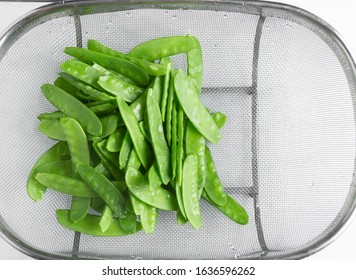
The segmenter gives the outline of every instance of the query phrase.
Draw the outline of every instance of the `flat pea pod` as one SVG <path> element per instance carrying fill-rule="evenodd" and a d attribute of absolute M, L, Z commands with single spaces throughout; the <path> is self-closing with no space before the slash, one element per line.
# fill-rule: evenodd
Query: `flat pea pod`
<path fill-rule="evenodd" d="M 89 187 L 86 183 L 81 180 L 69 177 L 56 174 L 48 173 L 37 173 L 34 178 L 41 184 L 50 189 L 66 194 L 74 196 L 83 197 L 96 197 L 99 195 Z"/>
<path fill-rule="evenodd" d="M 131 167 L 137 169 L 139 169 L 141 165 L 141 163 L 139 159 L 135 149 L 132 149 L 130 153 L 130 156 L 129 156 L 126 168 Z"/>
<path fill-rule="evenodd" d="M 130 108 L 134 114 L 137 120 L 138 121 L 142 121 L 144 118 L 144 114 L 146 110 L 146 104 L 147 92 L 144 93 L 144 94 L 140 96 L 137 100 L 130 105 Z"/>
<path fill-rule="evenodd" d="M 183 70 L 178 70 L 175 76 L 174 81 L 175 92 L 180 104 L 188 118 L 198 131 L 209 141 L 216 144 L 220 141 L 221 135 L 219 130 L 212 117 L 201 101 L 194 85 L 190 81 L 189 77 L 185 74 Z"/>
<path fill-rule="evenodd" d="M 90 110 L 95 114 L 98 115 L 102 115 L 110 113 L 114 111 L 117 107 L 116 101 L 115 103 L 109 102 L 95 102 L 97 103 L 87 104 L 87 105 Z"/>
<path fill-rule="evenodd" d="M 126 128 L 124 127 L 118 127 L 116 130 L 109 135 L 106 145 L 106 149 L 110 152 L 120 152 L 121 147 L 125 136 L 126 130 Z"/>
<path fill-rule="evenodd" d="M 154 233 L 156 227 L 158 215 L 158 209 L 147 204 L 145 204 L 142 212 L 140 216 L 140 221 L 143 229 L 145 233 L 152 234 Z"/>
<path fill-rule="evenodd" d="M 147 112 L 149 132 L 156 161 L 158 168 L 159 173 L 163 183 L 166 185 L 171 179 L 171 157 L 168 145 L 165 138 L 163 126 L 160 109 L 154 98 L 152 89 L 149 89 L 147 96 Z"/>
<path fill-rule="evenodd" d="M 187 54 L 188 76 L 191 78 L 192 82 L 196 88 L 198 94 L 199 96 L 202 88 L 203 70 L 203 66 L 202 49 L 200 43 L 196 37 L 195 36 L 191 36 L 187 35 L 193 40 L 194 40 L 196 47 L 187 52 Z"/>
<path fill-rule="evenodd" d="M 206 147 L 205 150 L 205 155 L 207 167 L 206 180 L 205 184 L 204 189 L 207 194 L 212 201 L 219 206 L 221 206 L 225 205 L 227 201 L 227 197 L 216 170 L 215 164 L 212 156 L 210 151 L 208 147 Z"/>
<path fill-rule="evenodd" d="M 149 185 L 150 190 L 153 192 L 162 185 L 162 181 L 159 174 L 157 163 L 153 163 L 155 164 L 152 164 L 147 174 Z"/>
<path fill-rule="evenodd" d="M 177 210 L 178 208 L 177 201 L 174 195 L 173 195 L 168 191 L 162 188 L 158 188 L 153 192 L 150 191 L 148 181 L 139 171 L 131 167 L 126 170 L 125 180 L 129 189 L 132 194 L 142 201 L 150 205 L 159 209 L 168 210 Z"/>
<path fill-rule="evenodd" d="M 91 50 L 105 54 L 123 59 L 124 59 L 133 63 L 134 63 L 143 69 L 148 75 L 155 76 L 159 76 L 164 75 L 166 71 L 166 67 L 162 65 L 161 65 L 146 61 L 147 60 L 138 59 L 114 50 L 109 48 L 106 46 L 95 40 L 88 40 L 88 49 Z"/>
<path fill-rule="evenodd" d="M 126 192 L 127 190 L 127 186 L 125 181 L 111 181 L 112 184 L 122 193 Z"/>
<path fill-rule="evenodd" d="M 168 98 L 170 82 L 171 74 L 171 70 L 173 66 L 170 57 L 165 57 L 160 60 L 160 64 L 165 65 L 166 65 L 167 69 L 167 70 L 164 77 L 163 87 L 163 91 L 160 105 L 160 109 L 162 118 L 162 122 L 164 122 L 166 117 L 166 110 Z"/>
<path fill-rule="evenodd" d="M 54 160 L 56 161 L 52 161 L 46 162 L 37 166 L 34 170 L 33 175 L 34 176 L 38 173 L 51 173 L 65 176 L 72 177 L 74 176 L 73 164 L 71 160 Z"/>
<path fill-rule="evenodd" d="M 149 76 L 142 68 L 131 62 L 123 59 L 104 54 L 76 47 L 66 47 L 64 50 L 65 53 L 82 60 L 86 61 L 95 62 L 106 68 L 111 69 L 120 73 L 126 76 L 142 85 L 147 85 L 149 82 Z"/>
<path fill-rule="evenodd" d="M 132 141 L 129 132 L 127 132 L 127 130 L 123 140 L 120 153 L 119 156 L 119 167 L 121 170 L 126 168 L 130 155 L 131 151 L 133 147 Z"/>
<path fill-rule="evenodd" d="M 41 88 L 45 96 L 50 103 L 69 117 L 76 119 L 86 132 L 96 136 L 100 136 L 102 132 L 102 125 L 98 117 L 87 107 L 80 101 L 64 91 L 55 86 L 48 84 L 44 84 Z"/>
<path fill-rule="evenodd" d="M 183 201 L 182 186 L 178 184 L 177 179 L 175 182 L 175 192 L 178 205 L 179 211 L 184 218 L 187 219 L 187 217 L 185 211 L 184 203 Z"/>
<path fill-rule="evenodd" d="M 198 194 L 198 182 L 197 180 L 198 160 L 196 156 L 191 154 L 186 157 L 184 161 L 183 169 L 183 173 L 182 194 L 184 207 L 187 218 L 192 225 L 196 229 L 200 228 L 202 224 L 202 220 L 200 212 L 200 208 Z"/>
<path fill-rule="evenodd" d="M 119 218 L 119 222 L 121 227 L 125 232 L 130 233 L 134 233 L 136 232 L 137 222 L 136 220 L 137 218 L 135 214 L 128 211 L 127 216 L 124 218 Z"/>
<path fill-rule="evenodd" d="M 98 101 L 104 101 L 111 100 L 115 99 L 115 98 L 105 93 L 94 88 L 89 85 L 82 82 L 76 79 L 70 75 L 62 72 L 61 74 L 60 72 L 60 76 L 70 84 L 80 90 L 85 94 L 87 94 L 89 98 Z"/>
<path fill-rule="evenodd" d="M 94 210 L 99 213 L 102 213 L 104 209 L 104 208 L 106 205 L 105 201 L 100 197 L 93 197 L 92 199 L 91 197 L 91 202 L 90 207 Z"/>
<path fill-rule="evenodd" d="M 178 211 L 177 214 L 177 220 L 178 224 L 179 224 L 183 225 L 187 223 L 188 220 L 184 217 L 180 211 Z"/>
<path fill-rule="evenodd" d="M 107 230 L 110 226 L 113 220 L 114 219 L 113 214 L 110 208 L 106 204 L 103 209 L 102 214 L 99 221 L 99 225 L 103 233 L 107 231 Z"/>
<path fill-rule="evenodd" d="M 126 206 L 125 198 L 111 182 L 102 174 L 90 166 L 82 163 L 78 163 L 76 167 L 77 171 L 85 182 L 103 199 L 113 212 L 113 213 L 117 214 L 121 219 L 127 216 Z"/>
<path fill-rule="evenodd" d="M 54 140 L 65 141 L 66 141 L 66 138 L 60 124 L 59 119 L 42 119 L 39 124 L 38 127 L 39 131 L 45 135 L 46 136 Z"/>
<path fill-rule="evenodd" d="M 204 137 L 197 131 L 193 125 L 189 122 L 187 126 L 185 137 L 185 151 L 187 155 L 192 154 L 196 154 L 198 161 L 198 198 L 200 198 L 201 192 L 205 185 L 207 169 L 205 150 L 206 142 Z"/>
<path fill-rule="evenodd" d="M 72 59 L 67 61 L 66 61 L 60 65 L 61 70 L 79 80 L 90 85 L 95 88 L 101 91 L 101 87 L 96 83 L 101 75 L 101 73 L 89 65 L 83 62 L 76 59 Z"/>
<path fill-rule="evenodd" d="M 34 179 L 34 176 L 37 172 L 37 168 L 42 165 L 49 162 L 55 161 L 70 160 L 70 153 L 66 142 L 59 142 L 53 146 L 46 151 L 36 162 L 31 170 L 27 180 L 27 192 L 29 196 L 32 200 L 36 202 L 41 200 L 46 190 L 46 187 L 38 182 L 38 181 Z"/>
<path fill-rule="evenodd" d="M 174 76 L 175 72 L 172 70 L 170 74 L 170 82 L 168 91 L 168 95 L 166 108 L 165 125 L 165 130 L 167 142 L 170 147 L 172 144 L 172 111 L 174 100 L 175 93 L 174 92 Z"/>
<path fill-rule="evenodd" d="M 66 116 L 63 112 L 57 111 L 53 112 L 47 113 L 42 113 L 36 117 L 40 120 L 45 120 L 43 119 L 52 120 L 57 120 L 61 118 L 66 117 Z"/>
<path fill-rule="evenodd" d="M 136 215 L 141 215 L 144 210 L 145 204 L 147 204 L 140 200 L 130 192 L 129 193 L 129 198 L 131 202 L 133 210 Z"/>
<path fill-rule="evenodd" d="M 117 218 L 114 218 L 110 225 L 104 233 L 99 224 L 101 218 L 100 216 L 88 214 L 85 218 L 80 221 L 76 223 L 70 220 L 69 215 L 69 211 L 60 209 L 56 210 L 56 214 L 57 220 L 63 227 L 85 234 L 93 236 L 111 237 L 128 235 L 128 233 L 124 231 L 121 227 Z M 135 230 L 139 231 L 143 228 L 138 224 Z"/>
<path fill-rule="evenodd" d="M 76 98 L 84 102 L 85 102 L 91 99 L 90 97 L 83 93 L 75 87 L 71 85 L 67 82 L 61 77 L 59 77 L 54 81 L 54 85 L 60 88 L 68 93 L 72 95 Z"/>
<path fill-rule="evenodd" d="M 111 179 L 112 175 L 111 174 L 102 162 L 102 160 L 100 163 L 95 166 L 95 169 L 99 172 L 103 174 L 103 175 L 109 179 Z"/>
<path fill-rule="evenodd" d="M 98 84 L 104 89 L 108 92 L 116 96 L 120 96 L 126 101 L 130 103 L 135 101 L 137 98 L 143 94 L 145 90 L 142 88 L 131 84 L 112 76 L 101 76 L 98 81 Z"/>
<path fill-rule="evenodd" d="M 182 171 L 183 167 L 184 153 L 184 113 L 181 107 L 182 106 L 176 105 L 178 106 L 177 121 L 177 149 L 176 153 L 177 157 L 177 165 L 176 178 L 177 182 L 181 187 L 182 185 L 182 179 L 183 175 Z"/>
<path fill-rule="evenodd" d="M 248 224 L 249 218 L 249 217 L 245 209 L 237 202 L 230 196 L 228 194 L 226 195 L 227 199 L 227 201 L 225 205 L 221 206 L 216 205 L 209 197 L 205 191 L 202 192 L 202 197 L 212 205 L 218 209 L 228 217 L 234 221 L 239 224 L 244 225 Z"/>
<path fill-rule="evenodd" d="M 147 169 L 150 163 L 152 156 L 152 151 L 149 145 L 145 139 L 139 127 L 138 122 L 132 110 L 123 99 L 122 97 L 118 96 L 117 99 L 118 107 L 121 115 L 129 133 L 134 147 L 141 162 L 143 166 Z"/>
<path fill-rule="evenodd" d="M 170 37 L 165 37 L 151 40 L 143 43 L 137 46 L 130 51 L 128 55 L 138 58 L 144 59 L 148 61 L 154 61 L 154 60 L 182 53 L 185 53 L 196 47 L 195 42 L 188 36 L 172 36 Z"/>
<path fill-rule="evenodd" d="M 221 112 L 217 112 L 212 114 L 213 119 L 219 129 L 223 128 L 225 125 L 227 120 L 227 116 Z"/>
<path fill-rule="evenodd" d="M 140 129 L 146 140 L 151 144 L 152 144 L 152 142 L 149 134 L 146 129 L 144 122 L 145 121 L 140 121 L 139 124 Z"/>
<path fill-rule="evenodd" d="M 177 121 L 178 119 L 177 114 L 177 110 L 175 105 L 174 103 L 172 110 L 172 140 L 171 151 L 172 171 L 172 179 L 173 181 L 176 177 L 177 163 L 177 146 L 178 130 Z"/>
<path fill-rule="evenodd" d="M 90 207 L 91 202 L 91 198 L 83 197 L 79 197 L 73 196 L 72 198 L 70 212 L 70 220 L 74 221 L 72 222 L 77 222 L 83 219 L 87 214 Z"/>
<path fill-rule="evenodd" d="M 100 151 L 100 153 L 104 155 L 106 159 L 108 159 L 117 169 L 119 166 L 119 153 L 115 153 L 109 152 L 106 148 L 107 139 L 105 139 L 98 142 L 97 141 L 97 146 Z"/>
<path fill-rule="evenodd" d="M 99 138 L 102 139 L 106 138 L 107 137 L 115 131 L 117 127 L 119 119 L 116 115 L 107 115 L 109 116 L 101 117 L 100 120 L 102 124 L 102 133 Z M 93 136 L 89 134 L 88 136 L 88 140 L 93 142 L 93 138 L 98 136 Z"/>

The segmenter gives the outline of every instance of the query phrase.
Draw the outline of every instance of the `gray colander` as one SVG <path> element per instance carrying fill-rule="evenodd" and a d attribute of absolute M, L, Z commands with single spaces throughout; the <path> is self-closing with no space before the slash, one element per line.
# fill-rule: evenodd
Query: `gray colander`
<path fill-rule="evenodd" d="M 132 1 L 128 3 L 112 1 L 91 2 L 87 1 L 58 3 L 39 8 L 21 18 L 0 36 L 0 172 L 0 230 L 2 237 L 19 250 L 35 258 L 82 259 L 226 259 L 293 259 L 302 258 L 316 252 L 334 240 L 350 218 L 355 207 L 355 123 L 356 69 L 349 52 L 333 28 L 312 14 L 292 6 L 262 2 L 227 1 L 213 2 Z M 49 190 L 40 202 L 34 203 L 26 193 L 27 176 L 38 157 L 55 143 L 39 133 L 37 114 L 54 110 L 41 94 L 40 87 L 43 83 L 52 83 L 58 75 L 60 63 L 69 58 L 62 52 L 65 46 L 86 46 L 87 39 L 94 38 L 115 49 L 125 52 L 143 41 L 163 36 L 188 34 L 194 34 L 200 41 L 203 49 L 204 71 L 202 100 L 210 110 L 226 112 L 229 121 L 222 131 L 221 143 L 210 146 L 221 178 L 227 192 L 243 205 L 250 215 L 250 223 L 245 226 L 236 224 L 206 203 L 202 202 L 203 227 L 196 231 L 189 225 L 177 225 L 175 213 L 160 211 L 156 233 L 148 236 L 142 232 L 131 236 L 114 238 L 101 238 L 77 234 L 60 226 L 56 221 L 55 209 L 70 207 L 70 198 Z M 185 57 L 181 55 L 174 59 L 175 67 L 185 68 Z"/>

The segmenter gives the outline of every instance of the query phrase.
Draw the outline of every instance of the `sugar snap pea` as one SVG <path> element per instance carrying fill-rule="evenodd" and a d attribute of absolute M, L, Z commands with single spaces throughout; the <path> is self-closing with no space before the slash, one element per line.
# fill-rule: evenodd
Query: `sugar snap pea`
<path fill-rule="evenodd" d="M 137 218 L 135 214 L 128 211 L 127 216 L 124 218 L 119 218 L 119 222 L 121 227 L 125 232 L 130 233 L 134 233 L 136 232 L 137 222 L 136 220 Z"/>
<path fill-rule="evenodd" d="M 60 209 L 56 211 L 57 221 L 64 227 L 81 233 L 90 235 L 95 236 L 112 237 L 119 236 L 124 236 L 129 234 L 122 229 L 117 218 L 114 218 L 112 222 L 105 232 L 103 232 L 99 224 L 101 217 L 99 216 L 88 214 L 85 218 L 80 221 L 76 223 L 70 220 L 69 215 L 69 211 Z M 137 231 L 141 230 L 142 228 L 139 223 L 136 228 Z"/>
<path fill-rule="evenodd" d="M 147 204 L 144 204 L 144 208 L 140 216 L 140 219 L 142 227 L 145 233 L 149 233 L 150 234 L 154 233 L 156 227 L 158 215 L 158 209 Z"/>
<path fill-rule="evenodd" d="M 50 189 L 66 194 L 74 196 L 83 197 L 96 197 L 99 195 L 89 187 L 86 183 L 81 180 L 69 177 L 56 174 L 48 173 L 37 173 L 34 178 L 41 184 Z"/>
<path fill-rule="evenodd" d="M 98 117 L 80 101 L 64 91 L 55 86 L 48 84 L 44 84 L 41 88 L 44 95 L 51 104 L 64 113 L 68 116 L 73 118 L 77 120 L 83 128 L 84 130 L 93 135 L 98 136 L 102 133 L 102 125 Z"/>
<path fill-rule="evenodd" d="M 88 107 L 94 114 L 99 115 L 103 115 L 108 113 L 112 113 L 117 107 L 116 100 L 113 104 L 113 102 L 94 102 L 90 104 L 88 103 L 87 105 Z"/>
<path fill-rule="evenodd" d="M 166 107 L 165 126 L 165 130 L 167 142 L 170 147 L 172 144 L 172 111 L 175 93 L 174 92 L 174 76 L 175 72 L 172 70 L 170 73 L 170 77 L 169 81 L 170 81 L 168 92 L 167 104 Z"/>
<path fill-rule="evenodd" d="M 166 115 L 166 110 L 169 92 L 170 81 L 171 75 L 171 70 L 173 66 L 170 57 L 165 57 L 160 60 L 160 64 L 165 65 L 167 66 L 167 70 L 164 77 L 163 87 L 163 91 L 162 96 L 160 107 L 162 118 L 162 120 L 164 123 Z"/>
<path fill-rule="evenodd" d="M 137 169 L 139 169 L 141 165 L 141 163 L 138 157 L 137 153 L 135 149 L 131 149 L 131 150 L 127 163 L 126 168 L 131 167 Z"/>
<path fill-rule="evenodd" d="M 199 40 L 195 37 L 190 35 L 191 39 L 195 42 L 196 47 L 187 52 L 188 75 L 191 78 L 192 82 L 196 88 L 198 95 L 200 95 L 201 90 L 202 86 L 203 70 L 202 51 L 201 46 Z"/>
<path fill-rule="evenodd" d="M 177 165 L 177 139 L 178 131 L 177 118 L 178 120 L 177 114 L 177 110 L 175 104 L 173 104 L 172 113 L 172 136 L 171 155 L 172 175 L 172 179 L 173 181 L 176 177 Z"/>
<path fill-rule="evenodd" d="M 150 136 L 146 129 L 146 127 L 144 123 L 144 121 L 140 121 L 139 124 L 140 129 L 146 140 L 151 144 L 152 144 L 152 140 L 151 142 Z"/>
<path fill-rule="evenodd" d="M 109 135 L 106 145 L 106 149 L 111 152 L 120 152 L 121 147 L 125 136 L 126 130 L 126 128 L 124 127 L 118 127 L 114 132 Z"/>
<path fill-rule="evenodd" d="M 66 47 L 64 51 L 65 53 L 82 60 L 86 61 L 95 62 L 101 65 L 106 68 L 111 69 L 120 73 L 126 76 L 142 85 L 147 85 L 149 82 L 149 76 L 142 68 L 131 62 L 123 59 L 104 54 L 88 50 L 82 48 L 72 47 Z"/>
<path fill-rule="evenodd" d="M 110 208 L 106 205 L 105 205 L 101 216 L 99 221 L 99 225 L 102 231 L 102 232 L 106 232 L 109 227 L 114 219 L 113 214 Z"/>
<path fill-rule="evenodd" d="M 185 131 L 184 124 L 184 113 L 182 107 L 177 104 L 178 107 L 177 112 L 178 110 L 177 117 L 177 141 L 178 141 L 176 153 L 177 159 L 177 165 L 176 178 L 177 182 L 181 187 L 182 183 L 182 178 L 183 174 L 182 169 L 183 169 L 184 151 L 184 129 Z"/>
<path fill-rule="evenodd" d="M 36 117 L 40 120 L 46 119 L 53 120 L 57 120 L 61 118 L 66 117 L 66 116 L 63 112 L 57 111 L 53 112 L 47 113 L 42 113 Z"/>
<path fill-rule="evenodd" d="M 166 71 L 166 66 L 153 63 L 152 63 L 142 59 L 138 59 L 114 50 L 109 48 L 106 46 L 95 40 L 88 40 L 88 49 L 91 50 L 112 56 L 127 60 L 141 67 L 148 74 L 154 76 L 159 76 L 164 75 Z"/>
<path fill-rule="evenodd" d="M 225 124 L 227 120 L 227 116 L 221 112 L 217 112 L 212 114 L 213 119 L 219 129 L 221 129 Z"/>
<path fill-rule="evenodd" d="M 82 163 L 78 163 L 76 168 L 83 180 L 103 199 L 113 212 L 121 218 L 127 217 L 126 205 L 124 196 L 118 190 L 106 177 L 92 167 L 88 165 Z"/>
<path fill-rule="evenodd" d="M 60 88 L 68 93 L 72 95 L 76 98 L 83 102 L 88 102 L 86 101 L 91 100 L 91 97 L 85 94 L 79 90 L 75 87 L 71 85 L 62 78 L 60 77 L 59 77 L 54 81 L 54 85 Z"/>
<path fill-rule="evenodd" d="M 186 53 L 197 46 L 190 36 L 172 36 L 172 37 L 168 37 L 150 40 L 143 43 L 137 46 L 130 51 L 129 54 L 131 56 L 144 59 L 148 61 L 154 61 L 154 60 L 182 53 Z"/>
<path fill-rule="evenodd" d="M 101 162 L 95 166 L 95 169 L 99 172 L 103 174 L 106 178 L 111 179 L 112 176 L 111 173 L 110 173 L 102 162 Z"/>
<path fill-rule="evenodd" d="M 138 122 L 132 110 L 123 99 L 120 95 L 117 99 L 118 107 L 124 122 L 130 135 L 133 145 L 141 162 L 143 166 L 147 169 L 150 163 L 152 156 L 152 151 L 149 145 L 141 132 L 139 127 Z"/>
<path fill-rule="evenodd" d="M 102 133 L 99 138 L 102 139 L 107 137 L 115 131 L 117 127 L 119 119 L 116 115 L 108 115 L 104 117 L 99 118 L 102 124 Z M 92 141 L 94 137 L 98 137 L 96 136 L 88 135 L 88 139 L 91 141 Z"/>
<path fill-rule="evenodd" d="M 72 160 L 56 160 L 47 162 L 44 163 L 39 165 L 34 169 L 33 176 L 34 176 L 38 173 L 51 173 L 65 176 L 72 177 L 74 176 L 74 172 Z"/>
<path fill-rule="evenodd" d="M 178 70 L 175 76 L 174 80 L 174 84 L 176 95 L 182 108 L 189 119 L 198 131 L 209 141 L 216 144 L 220 141 L 221 135 L 219 130 L 208 111 L 200 100 L 195 87 L 190 81 L 189 77 L 185 74 L 183 70 Z"/>
<path fill-rule="evenodd" d="M 91 198 L 85 197 L 79 197 L 73 196 L 72 198 L 70 210 L 70 218 L 73 222 L 77 222 L 81 220 L 86 217 L 87 214 L 90 207 L 91 202 Z"/>
<path fill-rule="evenodd" d="M 119 166 L 119 155 L 118 153 L 114 153 L 110 152 L 106 149 L 107 139 L 105 139 L 98 142 L 97 141 L 97 146 L 101 154 L 105 156 L 105 158 L 109 160 L 115 167 L 116 168 L 120 167 Z"/>
<path fill-rule="evenodd" d="M 39 131 L 40 131 L 46 136 L 54 140 L 65 141 L 66 141 L 66 138 L 62 129 L 60 123 L 59 119 L 42 119 L 39 124 L 38 127 Z"/>
<path fill-rule="evenodd" d="M 177 210 L 178 207 L 176 199 L 170 192 L 162 188 L 158 188 L 152 193 L 149 187 L 148 181 L 139 171 L 131 167 L 126 170 L 125 180 L 129 189 L 131 193 L 144 202 L 154 207 L 165 210 Z"/>
<path fill-rule="evenodd" d="M 163 183 L 167 185 L 171 178 L 171 158 L 169 148 L 165 138 L 163 126 L 160 109 L 154 98 L 152 89 L 149 89 L 147 96 L 147 112 L 149 132 L 156 161 L 157 163 L 159 173 Z"/>
<path fill-rule="evenodd" d="M 112 184 L 122 193 L 126 192 L 127 188 L 126 182 L 124 181 L 111 181 Z"/>

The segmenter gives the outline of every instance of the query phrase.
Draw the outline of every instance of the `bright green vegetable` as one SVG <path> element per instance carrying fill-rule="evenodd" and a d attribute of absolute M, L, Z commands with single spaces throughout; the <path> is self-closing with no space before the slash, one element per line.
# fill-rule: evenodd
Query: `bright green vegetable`
<path fill-rule="evenodd" d="M 66 141 L 66 138 L 60 124 L 59 119 L 42 119 L 38 127 L 39 131 L 40 131 L 46 136 L 54 140 L 65 141 Z"/>
<path fill-rule="evenodd" d="M 168 91 L 168 95 L 166 108 L 165 125 L 166 130 L 165 130 L 167 142 L 170 147 L 172 144 L 172 126 L 173 126 L 172 122 L 173 108 L 175 92 L 174 91 L 174 76 L 175 72 L 173 71 L 171 71 L 170 76 L 170 83 Z"/>
<path fill-rule="evenodd" d="M 145 203 L 144 208 L 141 214 L 140 219 L 142 227 L 145 233 L 150 233 L 150 234 L 154 233 L 157 222 L 158 215 L 158 211 L 157 208 L 151 206 Z"/>
<path fill-rule="evenodd" d="M 113 214 L 110 208 L 106 204 L 103 209 L 101 217 L 99 221 L 99 225 L 103 233 L 107 231 L 107 230 L 110 226 L 114 219 Z"/>
<path fill-rule="evenodd" d="M 126 128 L 124 127 L 118 127 L 116 130 L 109 135 L 106 145 L 106 149 L 110 152 L 120 152 L 121 147 L 125 136 L 126 130 Z"/>
<path fill-rule="evenodd" d="M 49 113 L 43 113 L 39 115 L 37 116 L 39 117 L 37 117 L 40 121 L 45 119 L 50 120 L 57 120 L 61 118 L 66 117 L 66 116 L 63 112 L 57 111 Z"/>
<path fill-rule="evenodd" d="M 165 120 L 166 114 L 166 110 L 168 98 L 170 82 L 171 74 L 171 70 L 173 66 L 172 62 L 170 58 L 171 57 L 165 57 L 160 60 L 160 64 L 165 65 L 167 66 L 167 70 L 165 74 L 163 85 L 163 92 L 160 107 L 162 118 L 163 123 Z"/>
<path fill-rule="evenodd" d="M 225 124 L 227 120 L 227 116 L 221 112 L 217 112 L 212 114 L 213 119 L 219 129 L 220 129 L 225 126 Z"/>
<path fill-rule="evenodd" d="M 136 231 L 137 224 L 136 219 L 137 218 L 135 214 L 130 212 L 128 212 L 126 217 L 124 218 L 120 218 L 119 221 L 121 227 L 125 232 L 130 233 L 135 233 Z"/>
<path fill-rule="evenodd" d="M 191 79 L 192 82 L 196 88 L 198 94 L 199 96 L 202 88 L 203 70 L 203 68 L 202 49 L 200 44 L 196 37 L 192 36 L 189 37 L 195 42 L 196 47 L 187 52 L 188 75 Z"/>
<path fill-rule="evenodd" d="M 72 198 L 70 210 L 70 218 L 73 222 L 77 222 L 85 218 L 87 214 L 90 207 L 91 202 L 91 198 L 83 197 L 79 197 L 73 196 Z"/>
<path fill-rule="evenodd" d="M 128 160 L 129 160 L 130 154 L 133 147 L 133 146 L 129 132 L 126 131 L 126 133 L 123 140 L 120 153 L 119 156 L 119 167 L 121 170 L 126 168 Z"/>
<path fill-rule="evenodd" d="M 81 101 L 85 102 L 91 99 L 90 96 L 87 95 L 82 92 L 75 87 L 70 84 L 62 78 L 60 77 L 59 77 L 54 81 L 54 85 L 60 88 L 73 96 Z"/>
<path fill-rule="evenodd" d="M 56 161 L 52 161 L 46 162 L 37 166 L 34 170 L 33 175 L 34 176 L 38 173 L 50 173 L 71 177 L 73 177 L 75 173 L 74 172 L 72 160 L 54 160 Z"/>

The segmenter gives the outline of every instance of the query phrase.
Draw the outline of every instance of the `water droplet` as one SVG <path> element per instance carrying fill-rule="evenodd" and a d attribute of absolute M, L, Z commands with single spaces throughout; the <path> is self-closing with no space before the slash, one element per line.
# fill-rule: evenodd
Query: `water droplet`
<path fill-rule="evenodd" d="M 174 20 L 178 18 L 178 16 L 177 15 L 173 15 L 172 19 Z"/>
<path fill-rule="evenodd" d="M 131 12 L 127 11 L 126 13 L 126 17 L 131 17 Z"/>

